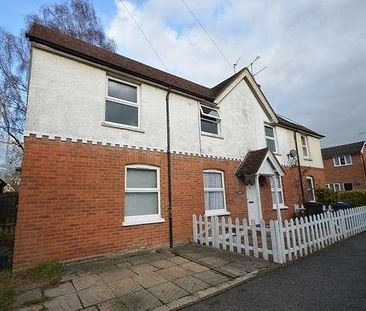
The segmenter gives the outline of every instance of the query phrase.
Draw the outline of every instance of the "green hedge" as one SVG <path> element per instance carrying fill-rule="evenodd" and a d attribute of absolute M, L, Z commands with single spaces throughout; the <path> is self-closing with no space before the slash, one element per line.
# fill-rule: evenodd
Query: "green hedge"
<path fill-rule="evenodd" d="M 348 203 L 352 205 L 353 206 L 366 206 L 366 190 L 359 190 L 340 192 L 334 192 L 328 188 L 317 188 L 316 191 L 317 201 L 324 204 L 328 205 L 333 203 L 342 202 Z"/>

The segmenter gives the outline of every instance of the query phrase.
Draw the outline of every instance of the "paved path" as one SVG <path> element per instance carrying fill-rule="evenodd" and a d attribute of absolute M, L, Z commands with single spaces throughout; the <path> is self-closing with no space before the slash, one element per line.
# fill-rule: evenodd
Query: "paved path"
<path fill-rule="evenodd" d="M 348 310 L 366 310 L 366 232 L 351 239 L 345 241 L 330 248 L 298 261 L 285 267 L 251 281 L 217 296 L 185 309 L 186 311 L 203 310 L 265 310 Z"/>
<path fill-rule="evenodd" d="M 273 266 L 270 262 L 202 246 L 189 245 L 176 248 L 174 252 L 163 250 L 155 252 L 139 253 L 127 255 L 117 255 L 106 256 L 98 260 L 72 264 L 65 267 L 65 273 L 59 283 L 53 286 L 30 284 L 32 288 L 18 289 L 19 293 L 15 300 L 15 308 L 24 311 L 39 311 L 44 306 L 50 311 L 74 311 L 83 309 L 90 311 L 153 310 L 157 309 L 164 311 L 186 305 L 238 284 L 244 280 L 252 277 L 259 271 Z"/>

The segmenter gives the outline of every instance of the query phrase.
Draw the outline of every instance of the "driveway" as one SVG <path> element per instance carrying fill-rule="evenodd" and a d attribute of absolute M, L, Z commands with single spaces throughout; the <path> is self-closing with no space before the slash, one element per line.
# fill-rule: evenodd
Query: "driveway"
<path fill-rule="evenodd" d="M 247 283 L 185 309 L 189 311 L 202 310 L 223 310 L 229 308 L 233 310 L 339 310 L 366 310 L 366 232 L 332 247 L 302 259 L 270 273 L 257 278 Z"/>

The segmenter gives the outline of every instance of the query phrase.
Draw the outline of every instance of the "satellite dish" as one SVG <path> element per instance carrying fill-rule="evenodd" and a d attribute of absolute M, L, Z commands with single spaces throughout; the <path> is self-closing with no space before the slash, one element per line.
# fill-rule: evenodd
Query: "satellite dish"
<path fill-rule="evenodd" d="M 297 154 L 296 150 L 292 149 L 292 151 L 291 149 L 288 155 L 293 158 L 294 158 L 298 155 Z"/>

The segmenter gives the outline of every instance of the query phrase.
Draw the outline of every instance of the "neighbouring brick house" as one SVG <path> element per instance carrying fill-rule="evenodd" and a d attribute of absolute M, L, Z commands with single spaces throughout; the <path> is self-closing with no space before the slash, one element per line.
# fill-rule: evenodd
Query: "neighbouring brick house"
<path fill-rule="evenodd" d="M 314 186 L 325 183 L 320 147 L 322 135 L 277 115 L 248 70 L 244 68 L 213 88 L 208 88 L 99 48 L 36 24 L 27 35 L 32 45 L 32 52 L 23 167 L 15 247 L 14 266 L 19 269 L 46 260 L 66 261 L 114 252 L 132 250 L 189 241 L 192 235 L 192 215 L 229 215 L 233 217 L 274 220 L 278 206 L 283 217 L 292 217 L 295 203 L 315 200 Z"/>
<path fill-rule="evenodd" d="M 365 141 L 362 141 L 354 143 L 325 148 L 321 149 L 324 164 L 326 183 L 328 187 L 334 191 L 348 191 L 360 189 L 366 189 L 366 152 Z"/>

